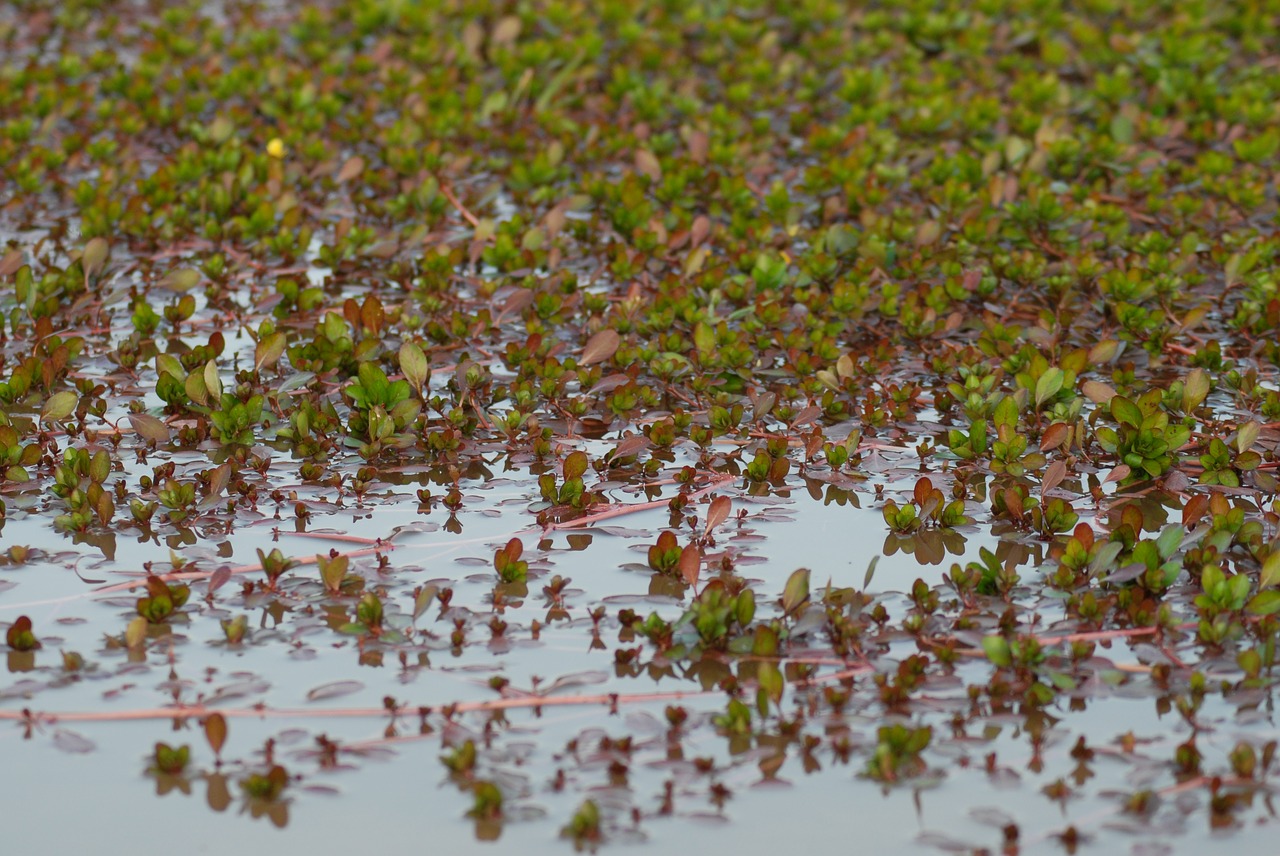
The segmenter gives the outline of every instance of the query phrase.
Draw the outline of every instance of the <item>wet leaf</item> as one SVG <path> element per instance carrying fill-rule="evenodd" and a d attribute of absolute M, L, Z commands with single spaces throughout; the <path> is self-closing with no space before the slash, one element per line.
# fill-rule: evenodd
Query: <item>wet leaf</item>
<path fill-rule="evenodd" d="M 605 361 L 612 357 L 620 345 L 620 338 L 617 332 L 610 328 L 603 328 L 592 336 L 584 348 L 580 364 L 586 366 Z"/>
<path fill-rule="evenodd" d="M 1012 656 L 1009 642 L 1002 636 L 987 636 L 982 639 L 982 647 L 989 661 L 994 665 L 1000 668 L 1009 668 L 1012 664 Z"/>
<path fill-rule="evenodd" d="M 1059 447 L 1069 440 L 1071 432 L 1071 426 L 1064 422 L 1055 422 L 1044 430 L 1039 447 L 1041 451 L 1047 451 Z"/>
<path fill-rule="evenodd" d="M 1126 464 L 1120 464 L 1111 470 L 1104 479 L 1104 483 L 1108 483 L 1116 481 L 1121 481 L 1128 477 L 1132 471 L 1130 466 Z"/>
<path fill-rule="evenodd" d="M 147 441 L 160 445 L 168 444 L 170 438 L 169 428 L 159 419 L 148 414 L 140 413 L 130 413 L 127 418 L 135 431 Z"/>
<path fill-rule="evenodd" d="M 1060 460 L 1054 462 L 1047 468 L 1043 478 L 1041 491 L 1042 495 L 1046 494 L 1058 486 L 1066 476 L 1067 470 L 1065 462 Z"/>
<path fill-rule="evenodd" d="M 220 402 L 222 389 L 221 380 L 215 362 L 211 360 L 204 365 L 202 373 L 203 387 L 210 401 L 216 404 Z"/>
<path fill-rule="evenodd" d="M 335 183 L 343 184 L 356 178 L 362 173 L 365 167 L 365 161 L 360 155 L 354 155 L 345 161 L 339 171 L 335 179 Z"/>
<path fill-rule="evenodd" d="M 1274 549 L 1266 558 L 1262 563 L 1259 579 L 1259 588 L 1268 588 L 1275 585 L 1280 582 L 1280 549 Z"/>
<path fill-rule="evenodd" d="M 1251 421 L 1240 426 L 1238 430 L 1234 445 L 1238 453 L 1244 453 L 1252 447 L 1259 437 L 1261 429 L 1261 425 L 1255 421 Z"/>
<path fill-rule="evenodd" d="M 1088 399 L 1096 404 L 1104 405 L 1111 401 L 1116 395 L 1115 389 L 1104 383 L 1093 380 L 1086 380 L 1082 385 L 1082 391 Z"/>
<path fill-rule="evenodd" d="M 1060 368 L 1052 367 L 1042 373 L 1035 386 L 1035 401 L 1037 409 L 1062 389 L 1065 377 L 1064 373 Z"/>
<path fill-rule="evenodd" d="M 82 254 L 81 261 L 84 274 L 86 287 L 92 279 L 103 271 L 110 252 L 110 247 L 107 241 L 101 237 L 94 237 L 87 242 Z"/>
<path fill-rule="evenodd" d="M 1137 579 L 1146 573 L 1148 569 L 1146 565 L 1141 563 L 1130 563 L 1104 578 L 1106 583 L 1113 585 L 1122 585 Z"/>
<path fill-rule="evenodd" d="M 791 573 L 785 585 L 782 600 L 783 611 L 787 615 L 792 615 L 808 602 L 810 595 L 810 570 L 806 568 L 800 568 Z"/>
<path fill-rule="evenodd" d="M 714 498 L 710 503 L 708 507 L 705 530 L 705 534 L 710 534 L 713 530 L 727 519 L 732 509 L 732 500 L 727 496 L 722 495 Z"/>
<path fill-rule="evenodd" d="M 23 250 L 18 247 L 9 251 L 0 261 L 0 277 L 7 277 L 13 274 L 24 264 L 25 254 Z"/>
<path fill-rule="evenodd" d="M 421 347 L 412 342 L 404 342 L 399 349 L 399 363 L 402 374 L 416 392 L 421 394 L 429 375 L 429 364 L 425 354 Z"/>
<path fill-rule="evenodd" d="M 130 649 L 140 649 L 143 645 L 146 639 L 148 625 L 146 619 L 140 616 L 130 621 L 126 628 L 125 637 L 126 646 Z"/>
<path fill-rule="evenodd" d="M 209 482 L 206 496 L 211 498 L 220 496 L 227 487 L 230 482 L 232 472 L 230 464 L 225 463 L 216 467 L 209 471 Z"/>
<path fill-rule="evenodd" d="M 657 157 L 651 152 L 645 149 L 638 149 L 635 153 L 635 163 L 637 171 L 645 175 L 655 182 L 661 181 L 663 172 L 661 165 Z"/>
<path fill-rule="evenodd" d="M 1110 399 L 1109 405 L 1111 413 L 1116 420 L 1123 424 L 1135 427 L 1140 426 L 1143 419 L 1142 412 L 1134 402 L 1124 396 L 1116 395 Z"/>
<path fill-rule="evenodd" d="M 682 550 L 677 565 L 681 577 L 688 586 L 697 586 L 702 564 L 702 551 L 697 545 L 691 544 L 685 546 Z"/>
<path fill-rule="evenodd" d="M 216 569 L 209 578 L 206 591 L 210 596 L 223 586 L 230 580 L 232 575 L 230 567 L 224 565 Z"/>
<path fill-rule="evenodd" d="M 162 281 L 163 285 L 170 290 L 180 293 L 185 293 L 195 288 L 200 283 L 202 276 L 199 271 L 192 268 L 180 268 L 166 275 Z"/>
<path fill-rule="evenodd" d="M 354 680 L 338 680 L 321 685 L 309 690 L 306 696 L 308 702 L 313 702 L 327 700 L 354 694 L 364 689 L 364 683 Z"/>
<path fill-rule="evenodd" d="M 220 713 L 212 713 L 203 722 L 204 734 L 215 756 L 219 756 L 226 740 L 228 731 L 225 717 Z"/>
<path fill-rule="evenodd" d="M 282 332 L 275 332 L 259 341 L 255 349 L 255 359 L 254 370 L 259 372 L 266 367 L 274 366 L 283 354 L 287 344 L 286 335 Z"/>
<path fill-rule="evenodd" d="M 1204 369 L 1198 367 L 1193 369 L 1187 376 L 1184 383 L 1182 399 L 1182 409 L 1189 414 L 1204 402 L 1211 388 L 1210 377 Z"/>
<path fill-rule="evenodd" d="M 419 618 L 429 607 L 436 597 L 439 590 L 437 586 L 433 584 L 429 584 L 423 586 L 416 591 L 414 599 L 413 620 Z"/>
<path fill-rule="evenodd" d="M 586 670 L 560 676 L 542 691 L 542 695 L 548 695 L 565 690 L 588 686 L 594 686 L 606 683 L 611 679 L 611 673 L 600 670 Z"/>
<path fill-rule="evenodd" d="M 588 466 L 588 462 L 586 454 L 579 450 L 571 453 L 566 457 L 563 467 L 563 474 L 566 481 L 579 478 L 585 474 Z"/>
<path fill-rule="evenodd" d="M 53 743 L 55 747 L 64 752 L 75 754 L 83 754 L 91 752 L 96 748 L 96 744 L 86 737 L 78 733 L 66 729 L 58 728 L 53 735 Z"/>
<path fill-rule="evenodd" d="M 64 419 L 73 413 L 79 400 L 79 396 L 76 392 L 65 390 L 54 394 L 47 399 L 41 412 L 41 420 L 47 422 L 55 422 Z"/>
<path fill-rule="evenodd" d="M 1257 594 L 1246 604 L 1245 609 L 1249 614 L 1260 616 L 1274 615 L 1280 611 L 1280 590 L 1268 589 Z"/>

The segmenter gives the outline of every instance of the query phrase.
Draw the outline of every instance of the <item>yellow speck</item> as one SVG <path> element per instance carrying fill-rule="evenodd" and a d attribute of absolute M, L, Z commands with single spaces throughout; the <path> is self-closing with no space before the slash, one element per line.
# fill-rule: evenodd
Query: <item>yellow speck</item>
<path fill-rule="evenodd" d="M 286 148 L 284 142 L 278 137 L 270 140 L 265 148 L 268 155 L 274 158 L 280 159 L 284 157 L 286 153 Z"/>

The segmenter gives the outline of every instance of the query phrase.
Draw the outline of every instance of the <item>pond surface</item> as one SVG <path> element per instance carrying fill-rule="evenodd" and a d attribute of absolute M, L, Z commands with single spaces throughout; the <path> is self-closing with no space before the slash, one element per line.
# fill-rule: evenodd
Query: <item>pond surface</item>
<path fill-rule="evenodd" d="M 1275 160 L 1280 150 L 1280 13 L 1265 4 L 810 2 L 390 3 L 68 3 L 0 5 L 0 510 L 0 712 L 6 852 L 342 852 L 434 848 L 448 853 L 609 851 L 960 853 L 1271 853 L 1275 839 L 1276 642 L 1280 626 L 1280 225 Z"/>

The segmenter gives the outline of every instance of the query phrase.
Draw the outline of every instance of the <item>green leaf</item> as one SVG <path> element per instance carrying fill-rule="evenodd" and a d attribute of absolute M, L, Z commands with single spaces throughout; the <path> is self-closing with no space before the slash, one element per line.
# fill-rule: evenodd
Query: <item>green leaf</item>
<path fill-rule="evenodd" d="M 573 452 L 566 457 L 563 468 L 564 479 L 568 481 L 579 478 L 585 473 L 588 465 L 588 460 L 586 454 L 580 450 Z"/>
<path fill-rule="evenodd" d="M 81 262 L 86 284 L 95 276 L 103 270 L 109 254 L 110 248 L 108 243 L 103 237 L 95 237 L 88 241 L 81 256 Z"/>
<path fill-rule="evenodd" d="M 260 372 L 265 366 L 274 366 L 283 354 L 287 343 L 287 336 L 282 332 L 277 331 L 259 341 L 255 349 L 255 371 Z"/>
<path fill-rule="evenodd" d="M 1061 690 L 1070 692 L 1076 689 L 1078 685 L 1077 681 L 1069 675 L 1059 672 L 1050 672 L 1048 677 L 1055 687 Z"/>
<path fill-rule="evenodd" d="M 695 325 L 694 332 L 694 340 L 696 348 L 701 356 L 705 356 L 711 354 L 715 349 L 716 339 L 714 330 L 705 322 L 700 321 Z"/>
<path fill-rule="evenodd" d="M 1259 588 L 1267 588 L 1274 585 L 1280 581 L 1280 547 L 1273 550 L 1263 562 L 1259 580 Z"/>
<path fill-rule="evenodd" d="M 213 401 L 216 405 L 219 403 L 221 398 L 222 386 L 215 362 L 213 360 L 209 360 L 204 367 L 202 376 L 209 400 Z"/>
<path fill-rule="evenodd" d="M 870 560 L 864 579 L 864 590 L 869 587 L 875 572 L 880 556 L 881 555 L 876 555 Z"/>
<path fill-rule="evenodd" d="M 1134 133 L 1134 128 L 1132 120 L 1122 113 L 1117 112 L 1112 118 L 1110 124 L 1110 133 L 1115 142 L 1126 145 L 1133 141 Z"/>
<path fill-rule="evenodd" d="M 1171 524 L 1163 530 L 1157 539 L 1156 546 L 1162 561 L 1170 558 L 1181 544 L 1185 533 L 1183 526 L 1176 524 Z"/>
<path fill-rule="evenodd" d="M 41 420 L 47 422 L 54 422 L 64 419 L 73 412 L 79 399 L 78 393 L 69 390 L 65 390 L 54 394 L 46 400 L 41 416 Z"/>
<path fill-rule="evenodd" d="M 1234 467 L 1242 471 L 1250 471 L 1255 469 L 1261 465 L 1263 461 L 1262 456 L 1256 452 L 1252 451 L 1246 451 L 1237 456 L 1233 463 Z"/>
<path fill-rule="evenodd" d="M 1140 427 L 1143 418 L 1141 410 L 1134 402 L 1124 396 L 1116 395 L 1110 400 L 1110 411 L 1112 415 L 1118 422 L 1135 427 Z"/>
<path fill-rule="evenodd" d="M 428 378 L 429 372 L 429 363 L 422 348 L 413 342 L 404 342 L 399 349 L 399 362 L 401 371 L 405 378 L 413 389 L 420 394 Z"/>
<path fill-rule="evenodd" d="M 757 679 L 759 686 L 775 704 L 781 700 L 785 684 L 783 675 L 775 663 L 768 661 L 760 662 L 757 673 Z"/>
<path fill-rule="evenodd" d="M 800 568 L 791 573 L 785 585 L 782 600 L 784 612 L 788 615 L 793 614 L 808 601 L 810 594 L 810 570 L 806 568 Z"/>
<path fill-rule="evenodd" d="M 181 382 L 185 379 L 186 373 L 180 361 L 172 355 L 167 353 L 161 353 L 156 355 L 155 360 L 156 371 L 158 375 L 168 374 Z"/>
<path fill-rule="evenodd" d="M 1184 382 L 1182 408 L 1184 412 L 1189 413 L 1204 402 L 1210 390 L 1211 385 L 1208 373 L 1203 368 L 1195 368 L 1188 375 Z"/>
<path fill-rule="evenodd" d="M 125 633 L 125 639 L 126 647 L 130 649 L 138 649 L 144 644 L 147 633 L 147 620 L 140 616 L 135 618 L 127 625 Z"/>
<path fill-rule="evenodd" d="M 1242 453 L 1247 451 L 1255 443 L 1259 436 L 1261 428 L 1261 425 L 1255 421 L 1251 421 L 1239 427 L 1235 441 L 1236 451 Z"/>
<path fill-rule="evenodd" d="M 1262 616 L 1275 614 L 1280 611 L 1280 591 L 1274 590 L 1268 590 L 1257 593 L 1246 605 L 1245 610 L 1250 614 Z"/>
<path fill-rule="evenodd" d="M 1215 565 L 1208 565 L 1203 569 L 1201 579 L 1202 590 L 1207 593 L 1212 594 L 1215 588 L 1225 582 L 1225 575 L 1221 568 Z M 1270 584 L 1265 581 L 1266 572 L 1264 568 L 1264 581 L 1260 583 L 1260 587 L 1265 587 Z"/>
<path fill-rule="evenodd" d="M 1008 641 L 1003 636 L 986 636 L 982 641 L 982 646 L 985 653 L 990 662 L 998 667 L 1003 668 L 1009 667 L 1012 663 L 1012 656 Z"/>
<path fill-rule="evenodd" d="M 161 284 L 173 291 L 181 293 L 189 291 L 199 284 L 201 277 L 200 272 L 192 268 L 182 268 L 171 272 L 162 279 Z"/>
<path fill-rule="evenodd" d="M 438 586 L 431 584 L 427 584 L 417 590 L 414 597 L 413 618 L 415 620 L 423 614 L 438 594 Z"/>
<path fill-rule="evenodd" d="M 1012 396 L 1004 396 L 996 406 L 993 416 L 993 421 L 997 426 L 1006 425 L 1011 428 L 1016 427 L 1018 416 L 1018 405 L 1016 399 Z"/>
<path fill-rule="evenodd" d="M 1093 364 L 1099 364 L 1108 363 L 1116 357 L 1120 349 L 1120 342 L 1113 339 L 1101 340 L 1091 348 L 1087 356 L 1088 363 Z"/>
<path fill-rule="evenodd" d="M 341 584 L 346 575 L 349 563 L 349 557 L 345 555 L 340 555 L 332 557 L 321 554 L 316 554 L 316 561 L 322 581 L 328 591 L 335 593 L 340 590 Z"/>
<path fill-rule="evenodd" d="M 1037 410 L 1046 401 L 1055 395 L 1062 389 L 1065 378 L 1064 372 L 1060 368 L 1053 367 L 1045 370 L 1036 383 L 1035 390 L 1035 398 Z"/>
<path fill-rule="evenodd" d="M 193 402 L 199 405 L 203 406 L 207 405 L 209 398 L 208 390 L 205 383 L 203 372 L 197 370 L 188 375 L 184 383 L 184 390 L 187 396 Z"/>

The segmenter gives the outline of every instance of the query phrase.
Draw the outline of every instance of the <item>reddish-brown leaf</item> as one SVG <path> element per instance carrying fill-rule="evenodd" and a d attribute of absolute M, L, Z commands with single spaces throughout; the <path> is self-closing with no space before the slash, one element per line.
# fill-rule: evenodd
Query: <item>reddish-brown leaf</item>
<path fill-rule="evenodd" d="M 128 418 L 135 431 L 146 440 L 159 444 L 167 443 L 171 437 L 168 427 L 159 419 L 148 414 L 137 413 L 139 414 L 128 414 Z"/>
<path fill-rule="evenodd" d="M 683 579 L 689 586 L 696 586 L 699 578 L 702 561 L 702 550 L 692 543 L 683 548 L 678 564 L 678 568 Z"/>
<path fill-rule="evenodd" d="M 340 170 L 336 178 L 336 183 L 341 184 L 351 180 L 359 176 L 365 167 L 365 161 L 361 156 L 355 155 L 346 160 Z"/>
<path fill-rule="evenodd" d="M 1066 462 L 1059 460 L 1054 462 L 1047 468 L 1042 480 L 1042 497 L 1059 485 L 1064 479 L 1067 473 Z"/>
<path fill-rule="evenodd" d="M 1094 380 L 1086 380 L 1081 387 L 1082 391 L 1090 400 L 1096 404 L 1106 404 L 1116 395 L 1116 391 L 1110 385 Z"/>
<path fill-rule="evenodd" d="M 805 407 L 796 415 L 791 424 L 791 428 L 798 428 L 815 421 L 821 417 L 822 413 L 822 409 L 815 405 L 811 405 Z"/>
<path fill-rule="evenodd" d="M 620 335 L 611 328 L 604 328 L 593 335 L 587 342 L 580 360 L 580 364 L 586 366 L 605 361 L 614 355 L 620 345 Z"/>
<path fill-rule="evenodd" d="M 1071 426 L 1064 422 L 1055 422 L 1047 428 L 1042 436 L 1040 444 L 1040 451 L 1046 451 L 1058 447 L 1068 440 L 1071 430 Z"/>
<path fill-rule="evenodd" d="M 1103 483 L 1108 483 L 1121 480 L 1128 476 L 1131 471 L 1131 467 L 1126 464 L 1119 464 L 1108 473 Z"/>
<path fill-rule="evenodd" d="M 930 495 L 933 489 L 933 485 L 931 481 L 928 477 L 922 477 L 916 482 L 913 493 L 913 500 L 916 505 L 923 505 Z"/>
<path fill-rule="evenodd" d="M 215 755 L 219 755 L 227 737 L 227 724 L 223 715 L 219 713 L 213 713 L 205 719 L 203 724 L 206 738 Z"/>
<path fill-rule="evenodd" d="M 732 500 L 727 496 L 717 496 L 710 503 L 707 514 L 706 527 L 706 533 L 708 534 L 717 526 L 724 522 L 728 517 L 731 511 L 732 505 Z"/>
<path fill-rule="evenodd" d="M 1209 497 L 1205 494 L 1194 494 L 1188 500 L 1182 511 L 1182 523 L 1184 527 L 1188 529 L 1198 522 L 1209 506 Z"/>
<path fill-rule="evenodd" d="M 629 457 L 637 454 L 650 446 L 651 442 L 648 437 L 642 434 L 632 434 L 622 439 L 615 448 L 613 456 L 615 459 Z"/>
<path fill-rule="evenodd" d="M 0 277 L 5 277 L 17 271 L 24 264 L 24 252 L 20 249 L 13 249 L 0 260 Z"/>

